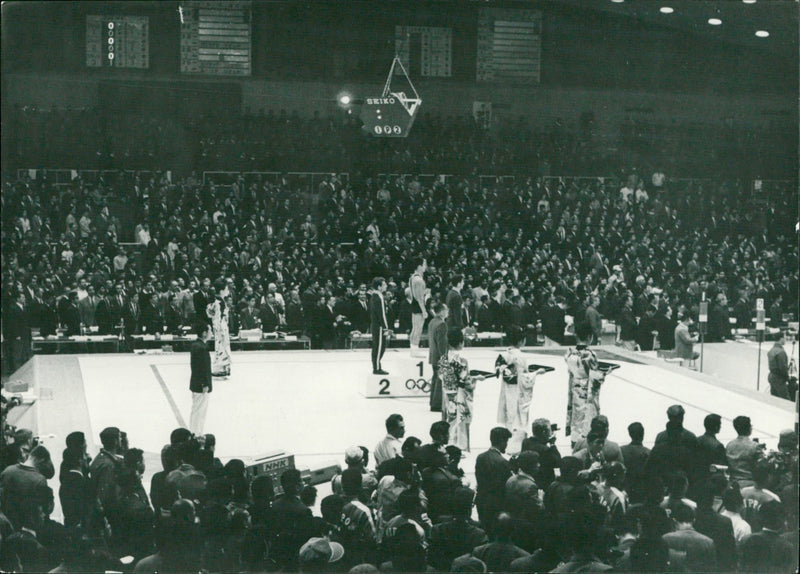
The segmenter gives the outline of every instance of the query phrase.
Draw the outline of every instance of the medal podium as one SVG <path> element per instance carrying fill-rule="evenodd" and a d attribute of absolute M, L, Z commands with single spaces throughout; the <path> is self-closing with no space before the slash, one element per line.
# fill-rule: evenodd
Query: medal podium
<path fill-rule="evenodd" d="M 427 359 L 427 349 L 425 357 L 411 357 L 408 351 L 404 350 L 400 352 L 385 355 L 382 361 L 382 368 L 390 374 L 386 375 L 378 375 L 372 374 L 371 370 L 365 378 L 362 389 L 363 396 L 367 398 L 396 398 L 425 397 L 429 396 L 432 382 L 432 368 Z"/>

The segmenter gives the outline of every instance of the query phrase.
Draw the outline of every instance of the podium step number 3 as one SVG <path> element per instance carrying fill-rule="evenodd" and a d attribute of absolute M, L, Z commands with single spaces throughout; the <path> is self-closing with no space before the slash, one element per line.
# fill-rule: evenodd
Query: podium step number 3
<path fill-rule="evenodd" d="M 432 371 L 425 361 L 419 361 L 413 365 L 408 363 L 385 365 L 385 369 L 389 370 L 390 374 L 386 375 L 376 375 L 371 373 L 366 377 L 363 394 L 367 398 L 391 398 L 414 397 L 425 397 L 429 396 L 431 385 Z"/>

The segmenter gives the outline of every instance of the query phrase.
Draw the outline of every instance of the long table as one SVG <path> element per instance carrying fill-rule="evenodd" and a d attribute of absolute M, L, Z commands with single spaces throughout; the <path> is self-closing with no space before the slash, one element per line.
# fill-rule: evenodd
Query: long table
<path fill-rule="evenodd" d="M 74 354 L 97 353 L 117 353 L 127 351 L 154 349 L 170 349 L 175 352 L 184 352 L 188 351 L 192 342 L 197 339 L 193 337 L 157 337 L 150 335 L 136 335 L 131 337 L 129 346 L 125 340 L 121 340 L 117 337 L 97 336 L 86 336 L 50 338 L 33 337 L 33 352 L 39 354 Z M 231 350 L 310 350 L 310 340 L 306 337 L 266 339 L 258 338 L 231 338 Z M 214 345 L 213 339 L 209 344 L 209 350 L 213 349 Z"/>
<path fill-rule="evenodd" d="M 477 337 L 473 340 L 465 339 L 465 346 L 482 347 L 504 346 L 505 336 L 503 333 L 487 332 L 477 333 Z M 359 333 L 357 334 L 351 334 L 347 339 L 347 348 L 352 349 L 369 348 L 372 340 L 372 335 L 368 333 Z M 387 348 L 409 348 L 410 344 L 408 334 L 397 334 L 387 340 Z M 426 344 L 428 340 L 427 334 L 423 334 L 420 340 L 421 344 Z"/>

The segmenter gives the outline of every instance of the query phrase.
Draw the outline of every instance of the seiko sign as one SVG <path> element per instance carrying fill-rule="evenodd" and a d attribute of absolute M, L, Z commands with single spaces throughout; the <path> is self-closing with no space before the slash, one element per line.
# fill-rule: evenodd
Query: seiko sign
<path fill-rule="evenodd" d="M 389 97 L 391 98 L 367 98 L 365 102 L 369 105 L 386 105 L 395 104 L 396 101 L 395 98 Z"/>

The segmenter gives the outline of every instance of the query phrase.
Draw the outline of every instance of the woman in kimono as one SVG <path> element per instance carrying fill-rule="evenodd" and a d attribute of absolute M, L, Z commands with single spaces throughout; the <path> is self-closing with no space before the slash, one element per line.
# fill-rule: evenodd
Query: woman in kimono
<path fill-rule="evenodd" d="M 512 329 L 508 335 L 511 346 L 506 352 L 499 355 L 495 364 L 501 383 L 501 389 L 498 407 L 497 422 L 511 431 L 512 435 L 506 452 L 512 453 L 519 452 L 523 441 L 527 436 L 530 406 L 532 401 L 532 393 L 537 376 L 546 372 L 541 369 L 534 373 L 529 373 L 527 357 L 520 351 L 526 341 L 523 329 Z"/>
<path fill-rule="evenodd" d="M 215 348 L 212 363 L 212 375 L 222 377 L 230 376 L 231 367 L 231 357 L 229 325 L 230 310 L 224 299 L 228 296 L 228 286 L 224 280 L 218 279 L 215 283 L 215 300 L 207 308 L 207 314 L 213 326 Z"/>
<path fill-rule="evenodd" d="M 600 413 L 599 398 L 600 388 L 606 375 L 598 369 L 598 360 L 594 352 L 588 348 L 587 344 L 591 336 L 591 329 L 587 322 L 580 322 L 575 325 L 575 332 L 578 343 L 575 348 L 570 348 L 565 357 L 569 375 L 566 429 L 566 435 L 571 437 L 573 447 L 577 442 L 586 437 L 590 430 L 591 420 Z"/>
<path fill-rule="evenodd" d="M 485 376 L 471 376 L 466 358 L 462 354 L 464 339 L 463 332 L 459 329 L 451 329 L 448 333 L 448 353 L 440 358 L 439 365 L 439 375 L 442 381 L 443 399 L 443 411 L 450 426 L 449 442 L 459 448 L 464 452 L 470 452 L 469 428 L 472 418 L 472 411 L 474 391 L 477 382 L 486 378 Z"/>

